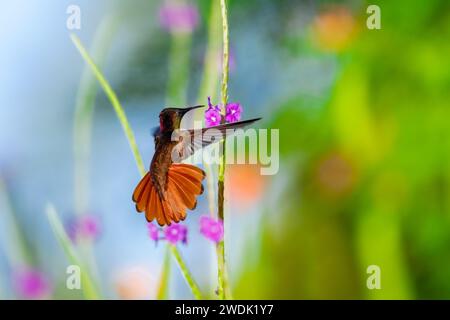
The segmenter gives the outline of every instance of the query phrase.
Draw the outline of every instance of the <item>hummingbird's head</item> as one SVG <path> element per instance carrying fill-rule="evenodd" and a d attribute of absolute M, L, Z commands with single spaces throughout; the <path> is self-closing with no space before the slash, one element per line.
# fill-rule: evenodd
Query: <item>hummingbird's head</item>
<path fill-rule="evenodd" d="M 198 105 L 200 106 L 196 106 L 184 108 L 166 108 L 161 111 L 159 116 L 160 120 L 160 132 L 168 131 L 172 131 L 180 128 L 180 124 L 183 117 L 188 111 L 199 108 L 204 107 L 203 105 Z"/>

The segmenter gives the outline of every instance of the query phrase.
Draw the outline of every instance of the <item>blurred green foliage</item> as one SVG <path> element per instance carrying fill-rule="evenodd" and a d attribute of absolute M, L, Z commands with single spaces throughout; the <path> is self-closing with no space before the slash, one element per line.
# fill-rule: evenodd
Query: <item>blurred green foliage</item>
<path fill-rule="evenodd" d="M 247 266 L 237 284 L 235 298 L 373 298 L 377 299 L 450 298 L 450 205 L 450 111 L 449 107 L 450 71 L 450 11 L 448 1 L 374 1 L 381 7 L 382 29 L 372 31 L 365 28 L 365 4 L 357 14 L 359 33 L 347 48 L 337 53 L 339 71 L 326 103 L 312 107 L 302 95 L 290 99 L 276 108 L 269 125 L 280 130 L 282 158 L 292 160 L 289 175 L 294 177 L 283 197 L 290 204 L 282 212 L 266 212 L 263 227 L 263 241 L 258 244 L 260 255 L 258 264 Z M 381 269 L 381 290 L 369 290 L 366 286 L 368 265 L 378 265 Z M 305 49 L 309 44 L 301 43 L 296 46 Z M 273 228 L 273 222 L 277 220 L 281 227 Z M 305 51 L 297 50 L 292 52 L 301 56 Z M 292 46 L 292 39 L 284 43 Z"/>
<path fill-rule="evenodd" d="M 450 299 L 450 62 L 450 2 L 446 0 L 412 1 L 349 1 L 231 0 L 229 6 L 231 51 L 237 64 L 230 74 L 230 101 L 240 100 L 243 104 L 245 117 L 263 116 L 261 127 L 280 129 L 280 173 L 264 186 L 265 192 L 249 211 L 250 218 L 238 215 L 242 205 L 230 196 L 229 209 L 233 223 L 256 223 L 257 235 L 244 233 L 238 265 L 230 263 L 228 272 L 233 284 L 233 297 L 239 299 L 421 299 Z M 124 5 L 117 23 L 126 25 L 137 38 L 124 63 L 118 63 L 124 56 L 108 54 L 112 60 L 104 69 L 120 74 L 111 82 L 133 125 L 141 125 L 136 134 L 157 124 L 157 113 L 163 103 L 178 105 L 205 103 L 208 94 L 217 102 L 220 80 L 220 63 L 216 61 L 214 51 L 220 51 L 219 13 L 211 10 L 210 1 L 198 0 L 200 23 L 194 34 L 171 35 L 157 26 L 158 3 L 142 1 L 134 7 Z M 4 191 L 7 232 L 3 232 L 8 272 L 19 263 L 41 267 L 46 246 L 39 250 L 41 238 L 21 227 L 34 212 L 24 215 L 22 199 L 36 199 L 22 197 L 16 189 L 7 197 L 6 186 Z M 129 228 L 127 233 L 116 232 L 127 229 L 116 216 L 126 214 L 114 202 L 104 216 L 116 226 L 104 232 L 110 242 L 102 248 L 117 252 L 118 260 L 123 261 L 128 249 L 137 247 L 136 229 Z M 197 274 L 207 259 L 205 251 L 191 255 L 198 244 L 192 241 L 183 254 L 201 287 L 210 281 L 207 274 Z M 85 102 L 95 104 L 97 120 L 117 122 L 110 114 L 110 105 L 103 95 Z M 381 7 L 381 30 L 366 29 L 366 7 L 375 3 Z M 381 290 L 369 290 L 366 285 L 369 265 L 378 265 L 381 271 Z M 81 298 L 80 292 L 67 292 L 63 278 L 54 279 L 54 298 Z M 144 157 L 148 157 L 151 140 L 147 135 L 137 142 Z M 114 181 L 116 194 L 110 195 L 98 207 L 124 193 L 123 181 Z M 102 252 L 97 259 L 109 273 L 116 266 Z M 114 155 L 122 173 L 129 152 L 124 150 L 123 155 Z M 116 297 L 114 284 L 106 284 L 101 296 Z M 138 248 L 145 257 L 156 252 L 149 242 Z M 101 136 L 102 153 L 109 148 L 109 136 Z M 306 78 L 321 89 L 310 93 Z M 143 26 L 151 31 L 141 36 L 137 31 Z M 69 110 L 73 113 L 74 100 L 68 99 Z M 189 233 L 196 234 L 193 218 Z M 303 75 L 295 77 L 288 73 L 293 70 Z M 112 184 L 109 171 L 105 184 Z M 59 262 L 52 255 L 48 264 Z M 309 62 L 320 66 L 308 69 Z M 228 185 L 230 192 L 240 188 Z M 211 286 L 208 297 L 215 297 Z M 102 282 L 110 281 L 108 272 Z M 104 156 L 93 152 L 92 158 Z M 104 163 L 116 160 L 101 158 Z M 123 40 L 119 32 L 119 47 Z M 242 236 L 230 232 L 230 237 Z M 131 177 L 118 175 L 117 179 Z M 275 200 L 275 206 L 266 203 Z M 236 249 L 232 244 L 226 250 Z"/>

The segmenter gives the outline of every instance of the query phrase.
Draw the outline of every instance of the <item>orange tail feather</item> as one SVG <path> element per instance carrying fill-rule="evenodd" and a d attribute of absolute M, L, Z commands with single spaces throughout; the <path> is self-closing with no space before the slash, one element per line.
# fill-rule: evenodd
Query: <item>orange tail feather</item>
<path fill-rule="evenodd" d="M 196 206 L 196 197 L 203 192 L 202 182 L 205 177 L 204 171 L 194 166 L 186 164 L 172 164 L 168 172 L 166 190 L 164 190 L 164 199 L 162 199 L 153 184 L 150 178 L 150 173 L 146 174 L 135 188 L 132 199 L 136 204 L 136 210 L 139 212 L 145 212 L 146 219 L 150 222 L 156 218 L 157 223 L 162 226 L 169 225 L 173 222 L 178 223 L 186 218 L 186 208 L 193 210 Z"/>

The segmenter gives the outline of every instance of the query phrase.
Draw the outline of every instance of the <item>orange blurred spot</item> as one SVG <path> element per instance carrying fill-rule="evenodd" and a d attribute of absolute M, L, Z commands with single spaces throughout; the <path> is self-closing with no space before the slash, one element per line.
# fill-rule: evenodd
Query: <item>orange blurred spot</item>
<path fill-rule="evenodd" d="M 238 164 L 227 166 L 225 174 L 226 174 L 227 192 L 229 192 L 231 199 L 241 206 L 248 206 L 259 200 L 261 198 L 267 183 L 267 177 L 260 174 L 260 165 Z"/>
<path fill-rule="evenodd" d="M 115 288 L 118 295 L 120 299 L 126 299 L 128 300 L 133 299 L 142 300 L 155 299 L 156 297 L 157 284 L 150 272 L 143 267 L 138 266 L 136 267 L 128 268 L 123 270 L 118 273 L 115 279 Z"/>
<path fill-rule="evenodd" d="M 327 51 L 341 51 L 346 48 L 353 39 L 356 34 L 356 22 L 349 9 L 343 6 L 333 6 L 320 13 L 315 19 L 312 26 L 312 32 L 313 40 L 318 46 L 320 48 Z"/>
<path fill-rule="evenodd" d="M 356 181 L 356 170 L 352 162 L 345 156 L 339 152 L 333 151 L 323 156 L 318 162 L 316 170 L 316 177 L 318 185 L 323 192 L 329 195 L 338 196 L 348 193 L 353 187 Z"/>

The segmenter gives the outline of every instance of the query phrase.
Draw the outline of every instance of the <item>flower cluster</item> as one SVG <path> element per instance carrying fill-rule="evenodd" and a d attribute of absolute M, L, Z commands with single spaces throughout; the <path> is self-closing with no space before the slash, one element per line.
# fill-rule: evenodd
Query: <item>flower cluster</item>
<path fill-rule="evenodd" d="M 208 107 L 205 113 L 205 122 L 207 127 L 211 127 L 219 125 L 222 122 L 221 107 L 220 105 L 212 105 L 210 97 L 208 97 Z M 226 105 L 225 110 L 226 114 L 225 115 L 225 121 L 228 123 L 238 122 L 241 118 L 242 111 L 242 107 L 240 103 L 234 102 Z"/>
<path fill-rule="evenodd" d="M 152 223 L 148 223 L 148 232 L 150 239 L 156 243 L 160 240 L 166 240 L 171 244 L 175 245 L 180 242 L 186 245 L 187 241 L 187 235 L 188 231 L 187 227 L 181 224 L 173 224 L 162 229 L 158 227 Z M 200 218 L 200 233 L 206 238 L 216 243 L 218 243 L 223 240 L 224 231 L 223 224 L 222 220 L 215 219 L 205 215 Z"/>
<path fill-rule="evenodd" d="M 162 230 L 152 223 L 149 223 L 148 226 L 149 237 L 156 243 L 160 240 L 165 240 L 174 245 L 180 242 L 186 245 L 187 241 L 187 227 L 183 225 L 179 224 L 173 224 L 167 227 Z M 161 231 L 163 235 L 160 235 Z"/>
<path fill-rule="evenodd" d="M 81 240 L 85 240 L 92 241 L 98 238 L 100 231 L 100 222 L 97 216 L 89 215 L 82 215 L 84 216 L 77 217 L 71 220 L 66 226 L 66 230 L 69 237 L 75 243 Z"/>

